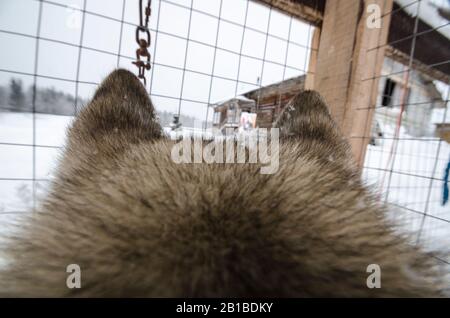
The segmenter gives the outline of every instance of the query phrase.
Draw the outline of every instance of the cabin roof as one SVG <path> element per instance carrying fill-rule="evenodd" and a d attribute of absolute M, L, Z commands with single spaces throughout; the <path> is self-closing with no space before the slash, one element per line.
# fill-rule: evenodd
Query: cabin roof
<path fill-rule="evenodd" d="M 255 89 L 254 89 L 235 97 L 215 103 L 214 108 L 220 108 L 229 103 L 235 100 L 239 102 L 240 105 L 245 104 L 255 103 L 258 98 L 263 99 L 272 96 L 283 95 L 287 95 L 294 94 L 299 91 L 304 87 L 305 75 L 302 75 L 288 79 Z"/>

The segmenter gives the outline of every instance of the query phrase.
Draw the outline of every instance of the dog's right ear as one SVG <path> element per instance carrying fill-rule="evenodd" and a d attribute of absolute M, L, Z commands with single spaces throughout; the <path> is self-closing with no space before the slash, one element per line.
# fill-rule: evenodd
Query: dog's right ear
<path fill-rule="evenodd" d="M 317 91 L 307 90 L 299 93 L 288 103 L 273 126 L 280 128 L 280 137 L 292 138 L 298 141 L 303 145 L 308 145 L 310 149 L 314 149 L 314 151 L 308 151 L 309 154 L 315 154 L 319 158 L 328 158 L 331 153 L 333 157 L 344 159 L 352 160 L 350 146 L 341 133 L 338 127 L 331 116 L 327 105 L 323 98 Z"/>
<path fill-rule="evenodd" d="M 162 137 L 161 127 L 156 119 L 155 110 L 147 92 L 142 84 L 134 74 L 124 69 L 119 69 L 112 72 L 100 85 L 91 101 L 80 112 L 69 130 L 67 150 L 72 153 L 71 157 L 78 156 L 92 158 L 91 154 L 101 153 L 106 154 L 119 153 L 133 144 Z"/>

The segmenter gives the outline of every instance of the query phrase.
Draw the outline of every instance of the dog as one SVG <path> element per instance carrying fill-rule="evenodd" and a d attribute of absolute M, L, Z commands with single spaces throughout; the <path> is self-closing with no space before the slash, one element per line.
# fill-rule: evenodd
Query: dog
<path fill-rule="evenodd" d="M 363 183 L 358 169 L 353 161 L 349 145 L 334 122 L 322 97 L 316 91 L 303 91 L 292 99 L 274 124 L 280 135 L 278 172 L 271 174 L 260 174 L 260 163 L 229 164 L 225 163 L 199 164 L 176 163 L 170 157 L 175 142 L 164 136 L 148 94 L 134 74 L 122 69 L 112 72 L 99 87 L 90 103 L 81 110 L 68 132 L 67 142 L 48 193 L 35 212 L 24 215 L 16 230 L 1 239 L 0 255 L 7 263 L 0 268 L 0 295 L 10 297 L 263 297 L 441 297 L 442 283 L 432 257 L 406 241 L 385 218 L 386 209 Z M 68 283 L 73 263 L 79 271 L 79 285 L 73 288 Z M 371 264 L 379 267 L 379 286 L 370 286 Z"/>

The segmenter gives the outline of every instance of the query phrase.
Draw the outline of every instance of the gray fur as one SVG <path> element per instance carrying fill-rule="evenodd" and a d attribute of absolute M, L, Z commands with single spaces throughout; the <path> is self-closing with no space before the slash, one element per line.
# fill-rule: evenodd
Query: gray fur
<path fill-rule="evenodd" d="M 280 169 L 275 175 L 261 175 L 258 164 L 176 164 L 169 158 L 173 142 L 163 137 L 151 103 L 144 88 L 134 75 L 124 70 L 116 70 L 103 82 L 89 105 L 82 110 L 68 133 L 68 142 L 49 193 L 37 212 L 25 215 L 14 235 L 2 239 L 0 252 L 9 265 L 0 268 L 0 296 L 33 296 L 188 297 L 207 296 L 346 297 L 439 296 L 441 287 L 430 256 L 407 244 L 404 238 L 398 236 L 384 217 L 384 209 L 361 183 L 359 174 L 352 161 L 348 143 L 340 134 L 329 114 L 326 105 L 316 92 L 306 91 L 295 97 L 276 125 L 280 127 L 283 139 L 280 146 Z M 66 284 L 66 266 L 73 263 L 81 265 L 81 289 L 67 289 Z M 371 263 L 380 264 L 382 272 L 381 289 L 370 289 L 366 287 L 367 267 Z"/>

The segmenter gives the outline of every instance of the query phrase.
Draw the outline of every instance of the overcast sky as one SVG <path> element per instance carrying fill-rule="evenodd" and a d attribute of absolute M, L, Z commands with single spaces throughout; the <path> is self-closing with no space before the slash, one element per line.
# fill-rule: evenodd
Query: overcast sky
<path fill-rule="evenodd" d="M 181 112 L 204 120 L 207 105 L 252 89 L 304 73 L 308 62 L 310 42 L 313 28 L 291 17 L 254 2 L 245 0 L 153 0 L 150 26 L 152 30 L 152 43 L 151 47 L 153 67 L 148 76 L 147 86 L 158 109 L 176 112 L 181 101 Z M 37 77 L 37 85 L 46 87 L 51 86 L 74 95 L 77 88 L 75 82 L 78 76 L 78 95 L 85 98 L 91 96 L 96 84 L 117 65 L 136 71 L 132 62 L 137 46 L 135 39 L 135 25 L 138 21 L 138 0 L 86 0 L 86 10 L 83 36 L 81 41 L 83 0 L 56 0 L 43 2 L 36 73 L 50 78 Z M 39 1 L 34 0 L 0 0 L 0 7 L 0 69 L 24 73 L 19 75 L 0 71 L 0 85 L 7 85 L 11 76 L 20 77 L 26 86 L 32 83 L 35 66 L 36 37 L 38 30 Z"/>

